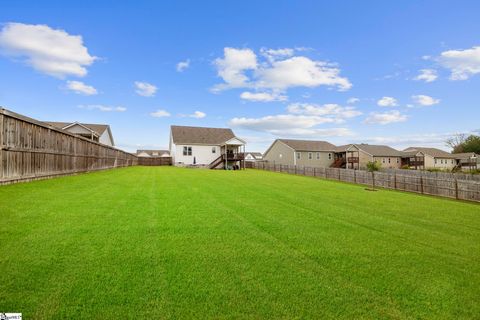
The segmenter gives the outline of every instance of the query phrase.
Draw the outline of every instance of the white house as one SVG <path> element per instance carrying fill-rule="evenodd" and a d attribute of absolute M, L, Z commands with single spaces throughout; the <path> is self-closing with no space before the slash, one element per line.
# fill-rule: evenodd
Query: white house
<path fill-rule="evenodd" d="M 139 157 L 170 157 L 170 155 L 169 150 L 137 150 L 136 155 Z"/>
<path fill-rule="evenodd" d="M 43 121 L 52 126 L 69 132 L 89 139 L 93 141 L 101 143 L 110 146 L 114 146 L 114 141 L 112 133 L 109 125 L 101 124 L 88 124 L 76 122 L 71 123 L 67 122 L 57 122 Z"/>
<path fill-rule="evenodd" d="M 212 169 L 216 168 L 239 169 L 244 167 L 244 151 L 246 142 L 236 136 L 231 129 L 225 128 L 192 127 L 188 126 L 171 126 L 169 147 L 173 165 L 179 166 L 186 165 L 191 166 L 208 167 Z"/>
<path fill-rule="evenodd" d="M 245 161 L 254 162 L 263 160 L 263 156 L 262 153 L 258 152 L 246 152 L 245 155 Z"/>

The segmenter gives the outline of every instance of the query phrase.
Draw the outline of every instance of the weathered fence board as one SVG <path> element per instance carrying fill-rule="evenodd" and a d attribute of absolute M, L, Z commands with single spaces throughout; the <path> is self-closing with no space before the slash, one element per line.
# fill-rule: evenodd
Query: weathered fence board
<path fill-rule="evenodd" d="M 127 166 L 136 165 L 138 161 L 136 156 L 118 149 L 92 141 L 87 139 L 53 127 L 39 121 L 0 108 L 0 184 L 4 184 L 78 173 Z"/>
<path fill-rule="evenodd" d="M 252 163 L 251 168 L 272 171 L 309 176 L 366 185 L 376 184 L 374 186 L 390 189 L 418 193 L 463 200 L 480 202 L 480 182 L 475 178 L 470 178 L 462 179 L 470 175 L 462 174 L 458 175 L 454 174 L 440 175 L 431 172 L 411 174 L 409 170 L 397 170 L 374 172 L 374 173 L 361 170 L 344 169 L 336 168 L 318 168 L 288 165 L 272 164 L 265 162 Z M 404 174 L 404 171 L 409 173 Z"/>
<path fill-rule="evenodd" d="M 138 157 L 138 165 L 147 166 L 165 166 L 172 165 L 172 158 L 170 157 Z"/>

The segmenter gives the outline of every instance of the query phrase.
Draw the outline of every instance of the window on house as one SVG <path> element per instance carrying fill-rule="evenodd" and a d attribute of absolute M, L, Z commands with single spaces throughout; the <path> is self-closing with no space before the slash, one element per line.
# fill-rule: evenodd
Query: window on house
<path fill-rule="evenodd" d="M 396 159 L 397 165 L 399 162 L 399 158 Z"/>
<path fill-rule="evenodd" d="M 281 154 L 279 154 L 279 158 L 282 158 L 284 156 Z"/>
<path fill-rule="evenodd" d="M 214 147 L 216 146 L 212 147 L 212 152 L 213 154 L 216 153 L 216 147 Z"/>
<path fill-rule="evenodd" d="M 435 159 L 435 164 L 437 164 L 437 159 Z"/>
<path fill-rule="evenodd" d="M 301 155 L 299 151 L 298 153 L 297 151 L 296 156 L 298 160 L 301 159 Z"/>
<path fill-rule="evenodd" d="M 308 158 L 309 160 L 313 159 L 313 156 L 311 152 L 308 153 Z"/>
<path fill-rule="evenodd" d="M 385 163 L 385 158 L 382 158 L 382 163 Z"/>
<path fill-rule="evenodd" d="M 454 160 L 451 160 L 451 164 L 454 164 Z"/>
<path fill-rule="evenodd" d="M 441 158 L 440 163 L 443 164 L 443 159 L 442 160 Z"/>
<path fill-rule="evenodd" d="M 332 155 L 330 152 L 328 155 L 328 159 L 331 160 L 332 159 Z"/>
<path fill-rule="evenodd" d="M 192 154 L 192 147 L 190 146 L 184 146 L 183 149 L 183 155 L 186 156 L 191 156 Z"/>
<path fill-rule="evenodd" d="M 388 162 L 390 165 L 391 161 L 391 158 L 388 158 Z"/>
<path fill-rule="evenodd" d="M 320 154 L 318 151 L 316 154 L 316 159 L 319 160 L 320 160 Z"/>

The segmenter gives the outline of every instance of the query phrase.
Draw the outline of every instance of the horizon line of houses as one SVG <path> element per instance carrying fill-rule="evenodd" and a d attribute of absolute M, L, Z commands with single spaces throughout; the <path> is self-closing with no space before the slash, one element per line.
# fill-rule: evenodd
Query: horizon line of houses
<path fill-rule="evenodd" d="M 236 136 L 231 128 L 219 128 L 171 125 L 170 129 L 169 150 L 137 150 L 136 155 L 140 157 L 171 157 L 173 165 L 184 166 L 207 167 L 213 169 L 240 169 L 245 167 L 245 161 L 263 161 L 286 165 L 294 165 L 316 167 L 330 167 L 356 169 L 365 169 L 368 162 L 379 162 L 382 168 L 398 169 L 407 167 L 420 170 L 431 169 L 451 170 L 456 169 L 480 169 L 480 156 L 474 153 L 465 153 L 453 154 L 436 148 L 422 147 L 410 147 L 400 151 L 386 145 L 360 144 L 351 144 L 336 146 L 326 141 L 316 140 L 284 139 L 276 139 L 264 153 L 245 151 L 246 141 Z M 110 146 L 114 146 L 114 139 L 109 125 L 103 124 L 88 124 L 76 122 L 57 122 L 43 121 L 50 125 Z"/>

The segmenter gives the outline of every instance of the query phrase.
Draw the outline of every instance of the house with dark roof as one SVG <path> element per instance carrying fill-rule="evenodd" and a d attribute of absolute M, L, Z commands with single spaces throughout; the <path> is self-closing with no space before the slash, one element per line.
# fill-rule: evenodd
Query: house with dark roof
<path fill-rule="evenodd" d="M 56 128 L 64 130 L 69 132 L 89 139 L 93 141 L 98 142 L 110 146 L 114 146 L 114 141 L 112 133 L 109 125 L 103 124 L 90 124 L 75 122 L 59 122 L 43 121 L 46 123 Z"/>
<path fill-rule="evenodd" d="M 467 170 L 472 170 L 479 169 L 480 167 L 480 155 L 477 154 L 473 152 L 469 152 L 467 153 L 456 153 L 452 155 L 455 156 L 455 157 L 457 161 L 457 165 L 462 169 Z"/>
<path fill-rule="evenodd" d="M 136 154 L 138 157 L 147 157 L 145 158 L 154 157 L 170 157 L 170 153 L 169 150 L 138 150 L 137 149 Z"/>
<path fill-rule="evenodd" d="M 421 169 L 430 169 L 434 168 L 451 170 L 457 166 L 457 161 L 455 155 L 445 151 L 436 148 L 418 147 L 410 147 L 404 150 L 405 153 L 415 153 L 420 160 L 423 156 L 423 166 L 418 167 Z"/>
<path fill-rule="evenodd" d="M 228 169 L 237 169 L 244 168 L 244 155 L 246 142 L 235 135 L 231 129 L 227 128 L 214 128 L 202 127 L 178 126 L 172 125 L 170 131 L 170 136 L 169 149 L 173 164 L 179 166 L 188 166 L 207 167 L 213 169 L 221 168 Z"/>
<path fill-rule="evenodd" d="M 334 163 L 335 159 L 336 146 L 326 141 L 303 140 L 285 139 L 276 139 L 263 155 L 263 160 L 278 164 L 287 165 L 294 165 L 314 167 L 329 167 Z"/>
<path fill-rule="evenodd" d="M 365 169 L 368 162 L 376 162 L 380 164 L 382 168 L 391 168 L 389 169 L 399 168 L 403 165 L 402 161 L 404 154 L 400 151 L 385 145 L 357 144 L 351 144 L 345 148 L 346 168 L 355 169 Z M 342 151 L 337 149 L 338 153 Z"/>
<path fill-rule="evenodd" d="M 262 153 L 258 152 L 246 152 L 245 155 L 245 161 L 254 162 L 258 161 L 262 161 L 263 160 L 263 156 Z"/>

